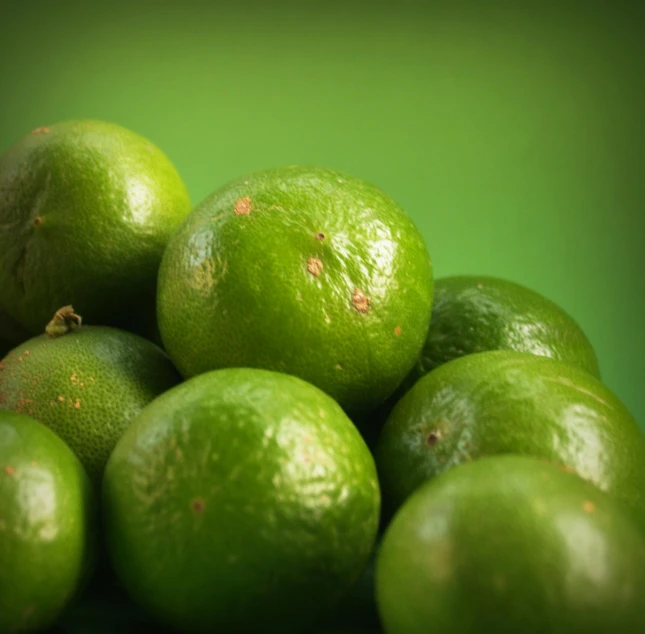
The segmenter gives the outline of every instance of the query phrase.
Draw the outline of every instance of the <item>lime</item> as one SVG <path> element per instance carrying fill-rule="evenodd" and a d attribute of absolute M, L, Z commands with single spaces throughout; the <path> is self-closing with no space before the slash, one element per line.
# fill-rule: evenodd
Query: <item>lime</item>
<path fill-rule="evenodd" d="M 598 360 L 589 340 L 574 319 L 559 306 L 542 295 L 519 284 L 499 278 L 484 276 L 454 276 L 436 280 L 430 328 L 424 348 L 413 370 L 404 383 L 409 388 L 423 375 L 442 364 L 455 358 L 469 354 L 491 350 L 514 350 L 557 359 L 572 364 L 600 378 Z"/>
<path fill-rule="evenodd" d="M 375 541 L 379 517 L 380 498 L 374 461 L 354 426 L 334 400 L 315 387 L 295 377 L 258 369 L 225 369 L 202 374 L 165 393 L 145 408 L 124 434 L 110 458 L 105 473 L 103 492 L 107 542 L 115 570 L 133 598 L 164 623 L 184 632 L 254 633 L 259 630 L 284 634 L 307 631 L 354 583 L 366 565 Z"/>
<path fill-rule="evenodd" d="M 191 212 L 172 238 L 165 253 L 159 273 L 158 316 L 163 343 L 184 378 L 224 367 L 255 367 L 292 374 L 309 381 L 335 398 L 348 412 L 373 408 L 391 394 L 413 366 L 426 338 L 431 308 L 433 283 L 430 260 L 422 237 L 407 214 L 381 190 L 360 180 L 327 169 L 295 166 L 278 168 L 245 176 L 222 187 Z"/>
<path fill-rule="evenodd" d="M 596 378 L 572 365 L 541 356 L 511 351 L 490 351 L 461 357 L 442 365 L 422 378 L 397 404 L 384 426 L 376 448 L 376 457 L 384 499 L 391 510 L 399 506 L 411 492 L 427 479 L 455 466 L 486 455 L 512 453 L 543 457 L 564 465 L 628 505 L 645 525 L 645 439 L 631 415 L 617 397 Z"/>
<path fill-rule="evenodd" d="M 93 566 L 95 541 L 95 506 L 88 478 L 81 464 L 64 442 L 46 427 L 29 417 L 8 412 L 0 412 L 0 632 L 30 632 L 44 629 L 54 623 L 82 589 Z"/>
<path fill-rule="evenodd" d="M 185 186 L 167 157 L 149 141 L 122 127 L 101 121 L 81 120 L 40 127 L 20 140 L 0 158 L 0 304 L 19 324 L 33 335 L 41 332 L 55 310 L 66 304 L 73 304 L 90 324 L 137 328 L 148 334 L 153 323 L 157 272 L 163 251 L 172 232 L 191 208 Z"/>
<path fill-rule="evenodd" d="M 82 326 L 60 336 L 43 335 L 31 339 L 13 350 L 0 363 L 0 409 L 31 415 L 49 427 L 65 440 L 78 456 L 93 480 L 98 483 L 109 454 L 126 427 L 147 403 L 180 381 L 180 377 L 166 354 L 151 342 L 132 333 L 108 327 Z"/>
<path fill-rule="evenodd" d="M 615 503 L 590 483 L 538 459 L 516 456 L 495 456 L 460 466 L 421 486 L 402 507 L 387 530 L 378 556 L 376 578 L 378 606 L 387 634 L 425 634 L 429 632 L 457 634 L 601 634 L 645 631 L 645 613 L 641 603 L 645 590 L 645 535 Z"/>

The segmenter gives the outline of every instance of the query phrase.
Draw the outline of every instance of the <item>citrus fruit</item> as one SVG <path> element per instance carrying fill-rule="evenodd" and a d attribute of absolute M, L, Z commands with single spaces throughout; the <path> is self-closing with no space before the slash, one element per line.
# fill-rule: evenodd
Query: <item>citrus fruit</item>
<path fill-rule="evenodd" d="M 153 320 L 157 273 L 163 250 L 173 230 L 190 209 L 190 202 L 185 186 L 168 158 L 150 142 L 129 130 L 107 122 L 80 120 L 59 123 L 37 129 L 20 140 L 0 158 L 0 304 L 16 321 L 33 335 L 41 332 L 55 310 L 66 304 L 73 304 L 89 323 L 146 329 Z"/>
<path fill-rule="evenodd" d="M 391 394 L 411 368 L 425 340 L 429 322 L 433 289 L 431 264 L 423 239 L 407 214 L 381 190 L 358 179 L 323 168 L 293 166 L 272 169 L 241 178 L 222 187 L 191 212 L 170 241 L 160 268 L 158 294 L 158 321 L 164 345 L 184 378 L 223 367 L 256 367 L 292 374 L 311 382 L 332 396 L 348 411 L 370 409 Z"/>
<path fill-rule="evenodd" d="M 95 538 L 95 505 L 88 478 L 81 464 L 64 442 L 46 427 L 29 417 L 8 412 L 0 412 L 0 632 L 30 632 L 44 629 L 53 623 L 76 596 L 85 583 L 93 565 Z"/>
<path fill-rule="evenodd" d="M 430 631 L 445 634 L 601 634 L 645 631 L 645 613 L 641 603 L 645 590 L 645 536 L 620 507 L 590 483 L 538 459 L 510 455 L 485 458 L 447 472 L 422 486 L 402 507 L 387 530 L 378 556 L 376 578 L 377 598 L 383 625 L 388 634 L 425 634 Z"/>
<path fill-rule="evenodd" d="M 9 410 L 30 415 L 49 427 L 65 440 L 82 462 L 91 478 L 98 483 L 108 457 L 116 442 L 130 422 L 148 402 L 180 381 L 180 377 L 166 354 L 151 342 L 132 333 L 109 327 L 83 326 L 59 336 L 40 335 L 13 349 L 0 363 L 0 410 Z"/>
<path fill-rule="evenodd" d="M 631 415 L 617 397 L 597 379 L 576 367 L 550 358 L 512 351 L 489 351 L 461 357 L 440 366 L 422 378 L 397 404 L 385 423 L 376 448 L 376 459 L 385 502 L 391 510 L 400 505 L 409 494 L 425 480 L 466 461 L 490 454 L 517 453 L 543 457 L 565 465 L 613 496 L 622 500 L 636 513 L 645 526 L 645 439 Z"/>
<path fill-rule="evenodd" d="M 454 276 L 436 280 L 431 320 L 427 340 L 416 364 L 404 383 L 409 388 L 422 376 L 443 363 L 467 354 L 492 350 L 513 350 L 549 357 L 570 363 L 600 378 L 598 360 L 589 340 L 572 317 L 556 304 L 542 295 L 519 284 L 503 279 L 485 276 Z"/>
<path fill-rule="evenodd" d="M 293 376 L 257 369 L 222 369 L 197 376 L 163 394 L 144 409 L 122 437 L 108 461 L 103 484 L 103 507 L 107 541 L 115 571 L 133 597 L 163 623 L 185 632 L 257 633 L 259 623 L 263 632 L 289 633 L 304 632 L 354 583 L 366 564 L 375 541 L 379 517 L 380 496 L 374 462 L 355 427 L 333 399 L 313 386 Z"/>

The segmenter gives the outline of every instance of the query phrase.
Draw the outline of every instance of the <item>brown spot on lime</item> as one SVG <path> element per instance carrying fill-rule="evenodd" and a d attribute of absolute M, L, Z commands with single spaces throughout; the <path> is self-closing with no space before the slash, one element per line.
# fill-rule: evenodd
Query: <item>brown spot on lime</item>
<path fill-rule="evenodd" d="M 234 207 L 234 211 L 236 215 L 250 215 L 252 208 L 251 201 L 250 197 L 246 196 L 241 198 L 236 201 Z"/>
<path fill-rule="evenodd" d="M 319 240 L 324 240 L 326 236 L 325 233 L 321 232 L 317 232 L 315 237 Z"/>
<path fill-rule="evenodd" d="M 190 505 L 192 510 L 196 513 L 200 513 L 204 510 L 205 506 L 205 502 L 200 498 L 197 498 L 192 501 Z"/>
<path fill-rule="evenodd" d="M 484 288 L 483 287 L 483 285 L 481 284 L 477 284 L 477 288 L 480 289 Z"/>
<path fill-rule="evenodd" d="M 20 364 L 23 360 L 23 357 L 21 356 L 18 357 L 18 361 Z"/>
<path fill-rule="evenodd" d="M 42 126 L 32 130 L 32 134 L 47 134 L 51 131 L 50 130 L 47 126 Z"/>
<path fill-rule="evenodd" d="M 62 403 L 65 400 L 63 396 L 58 396 L 57 399 L 57 401 Z"/>
<path fill-rule="evenodd" d="M 595 505 L 592 501 L 588 500 L 585 500 L 582 505 L 583 510 L 587 513 L 593 513 L 595 510 Z"/>
<path fill-rule="evenodd" d="M 8 476 L 12 476 L 14 475 L 16 470 L 15 469 L 13 466 L 8 465 L 6 466 L 5 466 L 3 470 Z"/>
<path fill-rule="evenodd" d="M 38 227 L 39 226 L 42 224 L 42 219 L 40 216 L 36 216 L 33 221 L 34 225 Z"/>
<path fill-rule="evenodd" d="M 318 277 L 323 269 L 323 265 L 320 259 L 316 258 L 309 258 L 307 262 L 307 269 L 313 276 Z"/>
<path fill-rule="evenodd" d="M 81 405 L 80 400 L 78 397 L 76 400 L 75 398 L 74 407 L 76 409 L 80 409 Z"/>
<path fill-rule="evenodd" d="M 356 310 L 361 313 L 365 313 L 368 311 L 370 304 L 370 299 L 360 288 L 355 288 L 352 298 L 352 302 Z"/>
<path fill-rule="evenodd" d="M 340 370 L 344 369 L 343 368 L 343 366 L 339 363 L 338 362 L 335 366 L 335 369 Z"/>
<path fill-rule="evenodd" d="M 396 326 L 394 330 L 394 332 L 395 336 L 399 336 L 401 334 L 402 330 L 400 326 Z"/>
<path fill-rule="evenodd" d="M 25 350 L 27 351 L 24 351 L 23 356 L 25 356 L 25 357 L 30 355 L 30 351 L 29 350 Z"/>
<path fill-rule="evenodd" d="M 431 447 L 437 444 L 441 438 L 441 432 L 438 430 L 433 430 L 427 435 L 426 440 L 426 444 L 430 447 Z"/>

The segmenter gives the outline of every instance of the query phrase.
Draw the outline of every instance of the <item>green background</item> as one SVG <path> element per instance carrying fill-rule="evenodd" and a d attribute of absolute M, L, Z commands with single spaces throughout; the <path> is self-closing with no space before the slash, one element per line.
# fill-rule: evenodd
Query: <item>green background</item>
<path fill-rule="evenodd" d="M 97 5 L 61 0 L 54 2 L 19 2 L 0 10 L 0 152 L 33 128 L 64 119 L 91 117 L 115 121 L 148 137 L 167 152 L 185 179 L 195 203 L 230 178 L 264 167 L 297 163 L 320 164 L 359 176 L 380 186 L 401 203 L 418 223 L 427 241 L 438 277 L 462 272 L 503 276 L 527 285 L 557 301 L 579 321 L 597 349 L 605 382 L 623 399 L 645 430 L 645 286 L 644 282 L 645 126 L 645 52 L 638 3 L 482 3 L 428 2 L 424 6 L 395 3 L 223 3 L 119 1 Z"/>

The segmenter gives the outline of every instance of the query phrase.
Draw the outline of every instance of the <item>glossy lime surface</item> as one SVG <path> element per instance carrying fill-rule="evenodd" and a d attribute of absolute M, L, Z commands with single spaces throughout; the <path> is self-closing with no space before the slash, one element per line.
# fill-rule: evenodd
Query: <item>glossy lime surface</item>
<path fill-rule="evenodd" d="M 477 275 L 438 278 L 435 282 L 435 294 L 428 337 L 417 363 L 406 380 L 407 387 L 411 387 L 419 378 L 445 362 L 469 354 L 491 350 L 513 350 L 552 358 L 572 364 L 600 378 L 597 356 L 589 340 L 574 319 L 555 303 L 542 295 L 522 285 L 500 278 Z"/>
<path fill-rule="evenodd" d="M 361 437 L 337 403 L 317 388 L 293 376 L 254 369 L 228 369 L 202 374 L 167 392 L 145 408 L 121 439 L 109 460 L 104 479 L 103 502 L 109 548 L 116 571 L 131 595 L 163 623 L 187 632 L 272 632 L 307 632 L 358 579 L 372 551 L 378 527 L 380 496 L 374 462 Z"/>
<path fill-rule="evenodd" d="M 519 634 L 601 634 L 645 631 L 645 612 L 641 606 L 645 588 L 645 534 L 608 496 L 578 477 L 538 459 L 516 456 L 493 456 L 458 467 L 423 485 L 402 507 L 387 530 L 378 556 L 376 581 L 379 608 L 386 634 Z"/>
<path fill-rule="evenodd" d="M 359 179 L 324 168 L 292 166 L 262 171 L 230 182 L 199 204 L 173 236 L 164 255 L 159 275 L 158 318 L 164 345 L 185 378 L 222 367 L 256 367 L 293 374 L 311 382 L 333 396 L 347 411 L 369 409 L 390 395 L 411 368 L 426 338 L 430 314 L 433 288 L 431 262 L 422 237 L 409 216 L 383 191 Z"/>
<path fill-rule="evenodd" d="M 72 304 L 89 324 L 128 326 L 149 334 L 153 322 L 157 272 L 163 251 L 172 232 L 190 209 L 190 201 L 185 186 L 168 158 L 152 143 L 133 132 L 115 124 L 94 120 L 73 120 L 38 127 L 11 146 L 0 158 L 0 304 L 19 324 L 33 335 L 42 331 L 54 312 L 62 306 Z"/>
<path fill-rule="evenodd" d="M 88 477 L 77 458 L 59 437 L 42 424 L 27 416 L 0 411 L 0 633 L 11 633 L 40 631 L 54 623 L 75 598 L 86 582 L 94 562 L 96 507 Z"/>
<path fill-rule="evenodd" d="M 597 379 L 574 366 L 548 358 L 512 351 L 490 351 L 465 356 L 446 363 L 420 379 L 395 407 L 384 426 L 376 448 L 376 457 L 385 501 L 391 510 L 396 508 L 424 481 L 460 464 L 491 454 L 517 453 L 538 456 L 563 464 L 629 506 L 645 525 L 645 439 L 633 418 L 619 399 Z"/>

